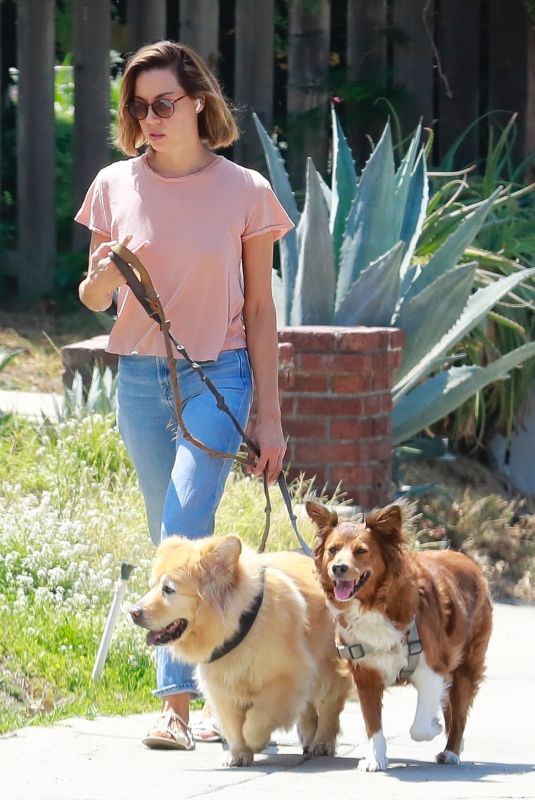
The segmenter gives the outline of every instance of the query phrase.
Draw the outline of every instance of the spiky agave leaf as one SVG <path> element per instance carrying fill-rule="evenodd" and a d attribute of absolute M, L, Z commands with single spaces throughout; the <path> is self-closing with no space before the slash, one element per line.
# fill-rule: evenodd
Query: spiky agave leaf
<path fill-rule="evenodd" d="M 394 158 L 390 126 L 387 124 L 381 138 L 372 153 L 361 175 L 355 196 L 348 215 L 340 257 L 336 293 L 336 308 L 338 308 L 352 285 L 358 277 L 361 271 L 393 247 L 398 241 L 398 232 L 393 211 L 395 184 Z"/>
<path fill-rule="evenodd" d="M 392 323 L 403 330 L 405 335 L 405 342 L 402 365 L 396 375 L 398 381 L 422 360 L 436 342 L 440 341 L 459 318 L 468 300 L 473 284 L 477 267 L 476 261 L 459 266 L 440 276 L 430 285 L 426 287 L 418 294 L 402 304 L 399 312 Z"/>
<path fill-rule="evenodd" d="M 531 342 L 516 349 L 484 368 L 476 366 L 453 367 L 427 380 L 408 393 L 393 408 L 393 443 L 398 444 L 408 439 L 436 421 L 445 417 L 473 395 L 491 383 L 508 377 L 508 371 L 530 358 L 535 357 L 535 343 Z"/>
<path fill-rule="evenodd" d="M 427 175 L 425 153 L 422 149 L 418 158 L 409 182 L 408 190 L 405 200 L 405 209 L 399 236 L 404 243 L 403 260 L 400 269 L 400 297 L 404 296 L 410 284 L 414 271 L 411 264 L 416 246 L 424 224 L 429 198 L 429 185 Z"/>
<path fill-rule="evenodd" d="M 456 266 L 466 248 L 473 240 L 480 230 L 501 189 L 499 189 L 488 198 L 486 202 L 469 215 L 438 249 L 408 288 L 405 297 L 409 299 L 419 293 L 425 288 L 433 283 L 438 277 Z"/>
<path fill-rule="evenodd" d="M 338 263 L 348 214 L 357 191 L 357 179 L 354 160 L 336 113 L 334 107 L 331 107 L 333 161 L 332 162 L 332 200 L 330 208 L 330 230 L 333 241 L 333 248 L 336 266 Z"/>
<path fill-rule="evenodd" d="M 331 189 L 326 182 L 320 172 L 316 168 L 316 174 L 323 196 L 329 215 L 330 213 L 332 202 L 332 193 Z"/>
<path fill-rule="evenodd" d="M 400 276 L 400 265 L 403 254 L 403 242 L 398 242 L 394 247 L 362 271 L 335 313 L 335 325 L 349 325 L 390 326 L 397 299 Z"/>
<path fill-rule="evenodd" d="M 468 300 L 464 309 L 459 318 L 445 336 L 427 351 L 425 355 L 409 372 L 402 375 L 393 388 L 393 398 L 395 404 L 417 384 L 425 378 L 436 366 L 438 361 L 445 356 L 448 351 L 481 321 L 493 306 L 521 282 L 535 276 L 535 267 L 499 279 L 492 284 L 475 292 Z"/>
<path fill-rule="evenodd" d="M 335 279 L 332 245 L 329 233 L 329 221 L 328 212 L 316 169 L 310 157 L 307 161 L 307 174 L 305 204 L 298 227 L 299 258 L 291 316 L 291 325 L 324 324 L 331 324 L 333 319 Z"/>

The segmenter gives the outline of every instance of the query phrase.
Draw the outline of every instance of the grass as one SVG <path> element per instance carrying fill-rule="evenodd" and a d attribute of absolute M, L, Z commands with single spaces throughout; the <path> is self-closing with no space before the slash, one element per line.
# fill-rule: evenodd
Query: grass
<path fill-rule="evenodd" d="M 130 623 L 125 611 L 129 604 L 146 591 L 153 550 L 149 540 L 141 498 L 130 462 L 112 419 L 94 415 L 70 419 L 58 425 L 38 425 L 14 416 L 0 418 L 0 613 L 2 636 L 0 643 L 0 733 L 28 724 L 39 724 L 78 714 L 130 713 L 159 707 L 151 693 L 154 679 L 153 654 L 145 644 L 143 632 Z M 232 473 L 217 519 L 218 534 L 238 533 L 255 547 L 262 533 L 264 499 L 261 485 L 257 481 Z M 121 616 L 100 683 L 93 684 L 90 676 L 122 560 L 137 565 L 131 577 Z M 296 548 L 282 500 L 272 491 L 273 512 L 269 548 Z M 300 525 L 310 541 L 313 532 L 310 523 Z"/>

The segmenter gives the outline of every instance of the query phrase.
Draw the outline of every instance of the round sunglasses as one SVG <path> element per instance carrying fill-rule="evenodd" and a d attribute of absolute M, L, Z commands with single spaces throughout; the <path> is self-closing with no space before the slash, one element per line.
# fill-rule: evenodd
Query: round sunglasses
<path fill-rule="evenodd" d="M 136 120 L 144 120 L 147 116 L 150 108 L 156 116 L 162 118 L 170 118 L 174 113 L 176 103 L 188 95 L 186 93 L 174 100 L 163 98 L 156 99 L 153 103 L 150 104 L 140 100 L 134 100 L 127 105 L 128 114 Z"/>

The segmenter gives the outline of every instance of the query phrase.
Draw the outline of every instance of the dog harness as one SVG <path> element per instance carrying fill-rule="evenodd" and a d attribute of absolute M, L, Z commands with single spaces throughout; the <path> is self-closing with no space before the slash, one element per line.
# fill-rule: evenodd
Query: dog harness
<path fill-rule="evenodd" d="M 407 666 L 400 671 L 398 678 L 406 680 L 410 679 L 414 672 L 419 662 L 419 657 L 422 652 L 422 646 L 415 618 L 414 617 L 405 635 L 405 640 L 408 650 L 408 657 Z M 358 642 L 350 645 L 345 644 L 335 644 L 340 658 L 353 661 L 357 661 L 368 655 L 388 652 L 362 642 Z"/>
<path fill-rule="evenodd" d="M 213 651 L 206 663 L 212 663 L 221 658 L 237 647 L 244 639 L 252 627 L 256 619 L 263 601 L 265 580 L 265 569 L 262 569 L 262 585 L 260 590 L 249 609 L 241 614 L 236 632 Z"/>

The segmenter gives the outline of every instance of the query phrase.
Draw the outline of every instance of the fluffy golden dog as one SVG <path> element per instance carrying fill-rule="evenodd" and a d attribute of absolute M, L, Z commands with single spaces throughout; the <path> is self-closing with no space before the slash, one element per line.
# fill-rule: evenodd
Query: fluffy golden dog
<path fill-rule="evenodd" d="M 327 600 L 336 622 L 339 654 L 348 660 L 356 686 L 369 739 L 369 755 L 359 763 L 359 768 L 368 771 L 385 770 L 387 765 L 386 746 L 381 719 L 383 688 L 402 682 L 412 682 L 418 693 L 416 714 L 410 733 L 414 740 L 430 740 L 443 730 L 437 715 L 442 704 L 447 736 L 446 749 L 437 755 L 437 762 L 445 764 L 458 764 L 467 715 L 484 673 L 484 661 L 492 624 L 492 612 L 488 588 L 479 568 L 465 555 L 449 551 L 408 552 L 402 524 L 408 508 L 395 504 L 370 512 L 362 523 L 339 522 L 336 514 L 320 504 L 309 502 L 306 509 L 317 526 L 314 559 Z"/>
<path fill-rule="evenodd" d="M 197 665 L 200 687 L 217 716 L 230 749 L 229 766 L 249 766 L 255 753 L 265 749 L 275 728 L 288 728 L 296 722 L 304 751 L 312 755 L 333 755 L 339 726 L 339 716 L 351 685 L 351 679 L 338 658 L 334 644 L 334 626 L 316 576 L 312 559 L 297 553 L 276 553 L 259 556 L 243 545 L 237 536 L 194 540 L 173 536 L 163 542 L 157 552 L 152 575 L 152 587 L 131 612 L 135 623 L 149 629 L 148 644 L 169 646 L 179 660 Z"/>

